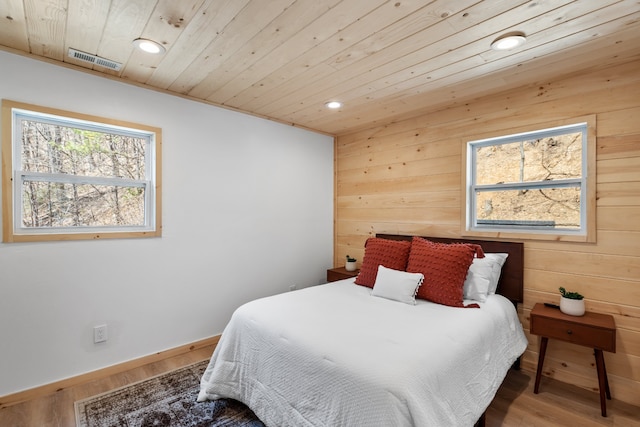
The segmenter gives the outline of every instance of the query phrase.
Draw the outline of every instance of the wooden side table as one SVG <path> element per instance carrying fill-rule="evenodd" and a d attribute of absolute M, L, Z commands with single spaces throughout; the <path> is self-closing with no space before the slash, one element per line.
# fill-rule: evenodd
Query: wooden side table
<path fill-rule="evenodd" d="M 336 267 L 338 268 L 327 269 L 327 281 L 330 282 L 349 278 L 357 276 L 360 270 L 351 271 L 347 271 L 344 267 Z"/>
<path fill-rule="evenodd" d="M 616 352 L 616 329 L 613 316 L 599 313 L 586 312 L 584 316 L 571 316 L 563 313 L 557 308 L 549 307 L 537 302 L 530 314 L 530 333 L 541 336 L 539 356 L 535 382 L 534 393 L 538 393 L 548 339 L 552 338 L 592 348 L 594 352 L 599 385 L 601 412 L 602 416 L 606 417 L 606 399 L 611 398 L 603 351 Z"/>

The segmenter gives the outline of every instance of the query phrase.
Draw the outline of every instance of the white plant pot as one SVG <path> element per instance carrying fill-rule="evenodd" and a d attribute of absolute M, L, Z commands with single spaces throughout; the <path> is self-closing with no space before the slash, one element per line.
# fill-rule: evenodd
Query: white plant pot
<path fill-rule="evenodd" d="M 354 271 L 357 269 L 355 261 L 351 262 L 348 262 L 348 260 L 345 264 L 345 269 L 348 271 Z"/>
<path fill-rule="evenodd" d="M 579 300 L 566 298 L 561 296 L 560 305 L 560 309 L 563 313 L 574 316 L 583 316 L 585 312 L 585 303 L 584 299 Z"/>

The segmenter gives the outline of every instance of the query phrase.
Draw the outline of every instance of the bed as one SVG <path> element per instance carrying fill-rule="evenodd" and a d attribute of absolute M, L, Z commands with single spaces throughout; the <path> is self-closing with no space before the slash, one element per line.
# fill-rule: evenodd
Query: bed
<path fill-rule="evenodd" d="M 465 307 L 447 305 L 419 298 L 407 302 L 384 294 L 382 283 L 391 277 L 395 293 L 400 280 L 407 284 L 423 274 L 379 267 L 374 287 L 357 284 L 358 279 L 347 279 L 252 301 L 237 309 L 226 327 L 202 378 L 198 400 L 232 398 L 247 404 L 267 426 L 471 426 L 484 419 L 484 413 L 509 369 L 524 351 L 527 344 L 515 307 L 522 299 L 522 277 L 523 249 L 521 243 L 477 241 L 465 242 L 482 246 L 473 261 L 482 254 L 508 254 L 499 274 L 495 293 L 487 293 L 484 300 L 464 300 Z M 415 247 L 414 236 L 377 235 L 375 242 L 407 242 Z M 452 247 L 461 240 L 426 238 L 431 242 Z M 360 276 L 362 280 L 368 255 L 374 252 L 367 246 Z"/>

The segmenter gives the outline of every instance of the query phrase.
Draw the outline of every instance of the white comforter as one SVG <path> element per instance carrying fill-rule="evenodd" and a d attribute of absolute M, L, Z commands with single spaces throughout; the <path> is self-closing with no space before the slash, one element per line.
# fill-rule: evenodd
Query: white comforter
<path fill-rule="evenodd" d="M 243 401 L 269 427 L 332 426 L 472 426 L 490 403 L 511 365 L 525 350 L 527 342 L 513 305 L 500 295 L 493 295 L 479 308 L 453 308 L 419 300 L 415 306 L 371 296 L 371 289 L 353 284 L 353 278 L 257 300 L 239 307 L 224 331 L 201 381 L 200 401 L 225 397 Z"/>

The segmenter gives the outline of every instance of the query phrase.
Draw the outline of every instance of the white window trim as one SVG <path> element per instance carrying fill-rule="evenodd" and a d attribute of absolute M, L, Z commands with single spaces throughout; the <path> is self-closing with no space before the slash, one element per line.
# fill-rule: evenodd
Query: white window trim
<path fill-rule="evenodd" d="M 595 115 L 556 122 L 529 126 L 529 130 L 520 128 L 502 137 L 495 137 L 484 135 L 477 139 L 463 141 L 462 160 L 462 191 L 461 198 L 463 205 L 461 211 L 461 232 L 462 236 L 493 238 L 553 240 L 585 242 L 595 242 L 596 233 L 595 218 L 596 203 L 595 198 L 595 185 L 596 169 L 595 156 L 596 146 Z M 566 133 L 583 129 L 583 139 L 582 162 L 582 178 L 537 182 L 532 182 L 486 185 L 475 185 L 475 152 L 474 147 L 496 145 L 519 141 L 524 137 L 532 138 Z M 507 225 L 479 225 L 475 223 L 476 214 L 475 191 L 524 189 L 557 188 L 562 187 L 579 187 L 581 192 L 581 229 L 577 230 L 557 228 L 551 229 L 542 229 L 531 227 L 511 227 Z M 540 129 L 531 132 L 531 128 Z"/>
<path fill-rule="evenodd" d="M 114 238 L 155 237 L 161 235 L 160 161 L 161 129 L 134 123 L 119 121 L 32 105 L 3 100 L 2 107 L 3 207 L 3 242 L 55 240 L 68 240 Z M 48 123 L 61 124 L 102 132 L 109 132 L 146 139 L 147 147 L 145 161 L 145 180 L 139 180 L 105 177 L 70 176 L 65 174 L 38 173 L 21 170 L 21 152 L 14 146 L 16 141 L 21 141 L 21 127 L 18 122 L 25 117 Z M 13 219 L 22 218 L 23 208 L 21 187 L 24 181 L 32 179 L 43 182 L 57 182 L 69 184 L 92 184 L 113 186 L 140 187 L 145 189 L 145 201 L 144 224 L 137 226 L 43 227 L 31 228 L 22 226 L 21 221 Z"/>

